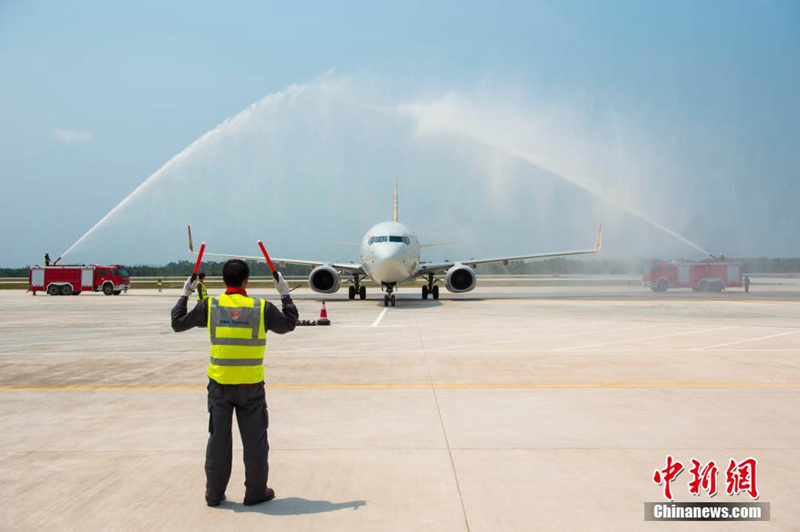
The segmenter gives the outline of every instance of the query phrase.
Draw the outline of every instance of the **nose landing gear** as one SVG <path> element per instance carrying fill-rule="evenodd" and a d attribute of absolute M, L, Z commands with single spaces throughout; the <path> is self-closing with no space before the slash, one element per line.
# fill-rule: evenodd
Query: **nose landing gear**
<path fill-rule="evenodd" d="M 387 307 L 392 306 L 392 307 L 396 306 L 396 301 L 395 296 L 393 292 L 395 285 L 391 284 L 385 284 L 384 287 L 387 293 L 384 296 L 384 306 Z"/>

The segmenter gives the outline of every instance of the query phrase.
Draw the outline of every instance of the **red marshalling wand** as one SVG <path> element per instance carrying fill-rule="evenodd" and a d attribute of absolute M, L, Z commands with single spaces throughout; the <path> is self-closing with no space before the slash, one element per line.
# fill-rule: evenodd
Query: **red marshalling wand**
<path fill-rule="evenodd" d="M 271 260 L 268 254 L 262 241 L 258 239 L 258 244 L 265 258 L 274 278 L 276 282 L 279 280 L 278 273 Z"/>
<path fill-rule="evenodd" d="M 193 282 L 197 277 L 206 245 L 205 242 L 202 242 L 200 248 L 196 262 L 194 268 L 191 278 Z"/>

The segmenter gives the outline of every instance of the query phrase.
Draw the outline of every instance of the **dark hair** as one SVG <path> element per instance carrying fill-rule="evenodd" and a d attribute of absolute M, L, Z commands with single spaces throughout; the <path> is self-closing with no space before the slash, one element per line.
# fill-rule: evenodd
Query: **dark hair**
<path fill-rule="evenodd" d="M 198 278 L 202 280 L 203 279 L 206 277 L 206 274 L 202 272 L 198 274 Z"/>
<path fill-rule="evenodd" d="M 223 267 L 223 279 L 226 286 L 231 287 L 241 287 L 245 281 L 249 278 L 249 267 L 243 260 L 237 259 L 231 259 L 226 262 Z"/>

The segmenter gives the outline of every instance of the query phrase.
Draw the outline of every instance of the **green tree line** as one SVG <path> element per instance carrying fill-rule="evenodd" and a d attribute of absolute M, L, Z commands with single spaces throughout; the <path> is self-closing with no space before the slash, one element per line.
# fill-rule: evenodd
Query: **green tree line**
<path fill-rule="evenodd" d="M 132 277 L 157 277 L 188 276 L 193 272 L 194 262 L 184 261 L 171 262 L 165 265 L 145 265 L 123 266 Z M 285 276 L 297 276 L 308 275 L 312 269 L 308 266 L 287 265 L 279 268 Z M 224 262 L 204 261 L 200 270 L 210 276 L 221 276 Z M 29 266 L 24 268 L 0 268 L 0 277 L 28 277 Z M 268 266 L 263 262 L 247 261 L 252 275 L 257 276 L 269 276 Z"/>
<path fill-rule="evenodd" d="M 476 270 L 480 273 L 495 274 L 561 275 L 578 274 L 642 274 L 651 263 L 651 259 L 599 259 L 579 260 L 563 258 L 553 258 L 541 260 L 509 262 L 507 266 L 499 263 L 481 266 Z M 754 258 L 735 258 L 727 259 L 733 262 L 741 262 L 745 272 L 760 273 L 800 273 L 800 258 L 769 258 L 758 257 Z"/>
<path fill-rule="evenodd" d="M 477 269 L 478 273 L 488 274 L 531 275 L 610 274 L 639 274 L 645 271 L 650 260 L 642 259 L 601 259 L 579 260 L 563 258 L 510 262 L 507 266 L 500 263 L 481 266 Z M 729 259 L 742 263 L 746 272 L 759 273 L 800 273 L 800 258 L 773 258 L 758 257 L 754 258 Z M 140 277 L 156 277 L 187 276 L 191 274 L 195 263 L 188 261 L 179 261 L 161 265 L 138 265 L 125 267 L 131 276 Z M 285 276 L 306 276 L 311 272 L 311 267 L 295 265 L 287 265 L 279 267 Z M 224 262 L 205 261 L 200 270 L 211 276 L 221 276 Z M 0 277 L 28 277 L 29 267 L 22 268 L 0 268 Z M 270 275 L 264 262 L 247 261 L 254 276 L 265 276 Z"/>

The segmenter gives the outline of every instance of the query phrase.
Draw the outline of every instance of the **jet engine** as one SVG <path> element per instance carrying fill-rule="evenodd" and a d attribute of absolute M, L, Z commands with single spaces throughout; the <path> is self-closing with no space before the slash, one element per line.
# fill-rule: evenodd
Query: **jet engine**
<path fill-rule="evenodd" d="M 321 265 L 312 270 L 309 276 L 309 285 L 312 290 L 319 293 L 329 294 L 337 292 L 340 286 L 340 276 L 336 269 L 327 265 Z"/>
<path fill-rule="evenodd" d="M 447 271 L 446 280 L 446 287 L 450 292 L 457 293 L 469 292 L 475 288 L 477 281 L 477 277 L 475 271 L 468 266 L 461 264 L 456 264 Z"/>

